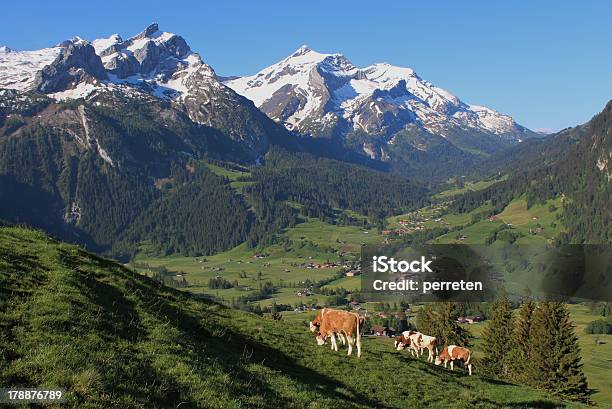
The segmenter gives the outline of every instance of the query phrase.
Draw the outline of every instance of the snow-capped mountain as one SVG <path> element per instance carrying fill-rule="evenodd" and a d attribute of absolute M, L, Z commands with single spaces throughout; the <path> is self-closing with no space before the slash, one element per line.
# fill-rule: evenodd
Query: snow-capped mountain
<path fill-rule="evenodd" d="M 105 38 L 89 41 L 76 37 L 49 48 L 35 51 L 14 51 L 7 47 L 0 47 L 0 88 L 42 92 L 54 99 L 59 100 L 83 98 L 91 102 L 99 96 L 112 92 L 131 96 L 144 93 L 170 102 L 174 108 L 184 111 L 193 122 L 219 130 L 231 138 L 245 144 L 256 156 L 262 154 L 267 148 L 270 136 L 282 130 L 263 114 L 249 101 L 221 83 L 212 68 L 203 62 L 199 54 L 193 52 L 181 36 L 159 30 L 158 24 L 152 24 L 139 34 L 126 40 L 117 34 Z"/>
<path fill-rule="evenodd" d="M 43 93 L 55 100 L 80 99 L 93 103 L 104 95 L 117 94 L 140 101 L 155 98 L 165 102 L 175 110 L 185 113 L 192 122 L 217 130 L 246 147 L 255 158 L 265 153 L 271 139 L 293 143 L 295 139 L 283 128 L 308 136 L 330 136 L 335 150 L 328 153 L 329 147 L 318 148 L 335 157 L 343 158 L 354 153 L 376 160 L 389 161 L 395 160 L 424 161 L 420 152 L 442 151 L 457 158 L 457 149 L 471 154 L 476 150 L 489 152 L 534 135 L 531 131 L 515 123 L 512 118 L 485 107 L 466 104 L 450 93 L 420 78 L 413 70 L 382 63 L 359 69 L 341 54 L 322 54 L 304 46 L 285 59 L 253 76 L 220 78 L 187 43 L 180 35 L 160 30 L 157 24 L 152 24 L 136 35 L 125 40 L 118 34 L 90 41 L 77 37 L 48 48 L 34 51 L 16 51 L 0 46 L 0 88 Z"/>
<path fill-rule="evenodd" d="M 518 142 L 532 132 L 517 124 L 511 117 L 482 106 L 466 104 L 449 92 L 419 77 L 412 69 L 393 66 L 386 63 L 375 64 L 364 68 L 355 67 L 344 55 L 319 53 L 304 45 L 290 56 L 252 76 L 229 80 L 224 83 L 252 101 L 271 118 L 283 124 L 290 130 L 313 135 L 328 134 L 334 130 L 361 131 L 374 136 L 384 136 L 389 143 L 398 131 L 415 125 L 427 132 L 444 137 L 450 136 L 454 130 L 472 131 Z"/>

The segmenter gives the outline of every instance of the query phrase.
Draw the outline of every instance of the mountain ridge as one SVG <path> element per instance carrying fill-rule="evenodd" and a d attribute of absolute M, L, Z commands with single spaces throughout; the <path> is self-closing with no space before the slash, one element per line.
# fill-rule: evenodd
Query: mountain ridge
<path fill-rule="evenodd" d="M 344 55 L 319 53 L 304 45 L 284 59 L 263 69 L 254 75 L 225 80 L 225 84 L 254 102 L 264 113 L 290 130 L 315 136 L 337 133 L 344 134 L 363 132 L 377 139 L 382 139 L 383 144 L 392 145 L 397 133 L 414 125 L 425 133 L 438 135 L 450 140 L 457 131 L 476 133 L 514 143 L 536 136 L 534 132 L 518 124 L 510 117 L 484 106 L 465 103 L 449 92 L 419 77 L 413 69 L 394 66 L 387 63 L 378 63 L 362 68 L 355 67 Z M 367 143 L 363 143 L 362 151 L 384 160 L 390 149 L 375 154 Z"/>
<path fill-rule="evenodd" d="M 290 134 L 284 134 L 267 121 L 268 117 L 292 133 L 310 137 L 328 136 L 339 140 L 337 157 L 347 156 L 346 150 L 380 162 L 402 162 L 406 156 L 405 149 L 397 149 L 393 146 L 399 133 L 418 133 L 419 140 L 441 136 L 450 143 L 446 151 L 453 151 L 452 145 L 468 153 L 488 153 L 537 135 L 518 124 L 510 117 L 483 106 L 467 104 L 449 92 L 419 77 L 413 69 L 393 66 L 387 63 L 374 64 L 364 68 L 355 67 L 344 55 L 319 53 L 304 45 L 288 57 L 250 77 L 220 77 L 180 35 L 160 30 L 158 23 L 153 23 L 137 34 L 125 40 L 118 34 L 89 41 L 76 37 L 46 49 L 31 51 L 15 51 L 5 47 L 0 48 L 0 88 L 11 88 L 20 91 L 37 90 L 57 100 L 92 99 L 103 92 L 144 92 L 170 103 L 186 113 L 196 123 L 220 129 L 233 139 L 242 142 L 256 158 L 266 152 L 270 134 L 274 134 L 277 141 L 295 142 L 296 138 Z M 410 141 L 411 151 L 426 151 L 429 145 Z M 225 117 L 235 118 L 239 121 L 228 121 Z"/>

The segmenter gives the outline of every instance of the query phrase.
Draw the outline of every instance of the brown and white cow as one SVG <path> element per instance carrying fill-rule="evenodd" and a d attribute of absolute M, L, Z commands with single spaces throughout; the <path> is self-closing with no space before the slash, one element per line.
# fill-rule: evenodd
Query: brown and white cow
<path fill-rule="evenodd" d="M 452 372 L 454 365 L 454 361 L 462 362 L 464 366 L 467 366 L 470 375 L 472 375 L 471 352 L 468 348 L 460 347 L 455 345 L 451 345 L 444 348 L 438 356 L 435 361 L 435 365 L 440 365 L 444 360 L 444 367 L 447 367 L 448 362 L 450 362 L 450 368 Z"/>
<path fill-rule="evenodd" d="M 310 331 L 314 333 L 318 333 L 322 322 L 323 322 L 323 318 L 326 312 L 330 311 L 330 309 L 324 308 L 319 310 L 313 319 L 314 320 L 309 322 Z M 346 339 L 342 333 L 334 333 L 335 339 L 331 340 L 331 348 L 337 350 L 336 341 L 340 341 L 344 347 L 346 344 Z M 326 339 L 329 338 L 331 339 L 331 337 L 326 337 Z"/>
<path fill-rule="evenodd" d="M 438 354 L 438 350 L 437 346 L 438 342 L 436 337 L 430 336 L 424 334 L 420 334 L 417 340 L 419 352 L 419 355 L 422 355 L 424 349 L 428 349 L 428 362 L 434 363 L 434 357 Z"/>
<path fill-rule="evenodd" d="M 422 356 L 424 350 L 426 349 L 429 351 L 428 362 L 433 362 L 435 356 L 438 352 L 437 345 L 437 338 L 414 331 L 404 331 L 400 336 L 396 338 L 394 345 L 398 351 L 410 347 L 411 355 L 417 357 Z"/>
<path fill-rule="evenodd" d="M 410 337 L 415 334 L 419 333 L 415 331 L 403 331 L 399 336 L 395 337 L 395 342 L 393 343 L 393 347 L 399 351 L 408 347 L 412 345 L 412 342 L 410 341 Z"/>
<path fill-rule="evenodd" d="M 330 310 L 326 308 L 317 311 L 317 313 L 313 319 L 313 321 L 310 321 L 309 325 L 310 329 L 311 332 L 315 333 L 319 328 L 323 320 L 325 313 Z"/>
<path fill-rule="evenodd" d="M 333 350 L 337 351 L 336 334 L 341 334 L 346 337 L 348 348 L 348 356 L 352 354 L 353 345 L 356 344 L 357 348 L 357 356 L 361 357 L 361 342 L 360 325 L 363 321 L 362 317 L 355 313 L 344 311 L 329 309 L 323 309 L 310 324 L 311 330 L 318 327 L 318 333 L 316 337 L 317 342 L 320 346 L 325 344 L 326 339 L 330 338 Z"/>

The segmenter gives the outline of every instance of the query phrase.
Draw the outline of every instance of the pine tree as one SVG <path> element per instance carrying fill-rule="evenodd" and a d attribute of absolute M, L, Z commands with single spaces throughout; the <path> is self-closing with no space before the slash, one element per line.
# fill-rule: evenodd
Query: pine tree
<path fill-rule="evenodd" d="M 534 313 L 530 341 L 533 349 L 529 374 L 534 386 L 548 390 L 568 399 L 588 402 L 590 393 L 585 376 L 582 369 L 580 350 L 574 328 L 569 318 L 569 314 L 564 304 L 560 302 L 549 302 L 540 302 Z"/>
<path fill-rule="evenodd" d="M 515 324 L 514 330 L 512 336 L 512 350 L 508 358 L 510 373 L 510 377 L 517 382 L 529 384 L 530 378 L 528 374 L 531 361 L 531 332 L 533 316 L 536 305 L 534 301 L 528 300 L 523 303 L 519 309 Z"/>
<path fill-rule="evenodd" d="M 417 314 L 417 327 L 418 331 L 428 335 L 435 336 L 438 340 L 439 348 L 452 344 L 462 346 L 468 346 L 470 335 L 469 331 L 459 325 L 457 321 L 459 313 L 456 303 L 450 302 L 441 302 L 434 304 L 426 304 Z"/>
<path fill-rule="evenodd" d="M 508 377 L 509 373 L 509 354 L 512 349 L 512 332 L 513 326 L 512 305 L 508 299 L 504 298 L 495 301 L 490 306 L 488 317 L 482 336 L 484 341 L 483 346 L 484 357 L 483 358 L 483 368 L 490 374 L 504 377 Z"/>
<path fill-rule="evenodd" d="M 468 346 L 470 345 L 469 339 L 471 336 L 469 331 L 458 324 L 457 319 L 459 316 L 459 312 L 456 303 L 452 302 L 441 302 L 436 305 L 435 311 L 436 319 L 436 330 L 433 335 L 437 337 L 441 346 L 449 345 Z"/>
<path fill-rule="evenodd" d="M 435 326 L 436 318 L 434 314 L 433 304 L 427 302 L 422 308 L 418 310 L 416 317 L 416 322 L 417 330 L 425 334 L 429 334 L 433 335 L 435 332 Z"/>

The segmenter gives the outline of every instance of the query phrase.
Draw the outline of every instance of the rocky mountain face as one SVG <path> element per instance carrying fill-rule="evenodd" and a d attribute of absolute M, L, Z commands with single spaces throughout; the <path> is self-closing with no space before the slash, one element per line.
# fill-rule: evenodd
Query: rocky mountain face
<path fill-rule="evenodd" d="M 75 38 L 45 49 L 34 51 L 15 51 L 5 47 L 0 48 L 0 196 L 5 199 L 0 204 L 0 219 L 39 227 L 65 239 L 77 241 L 97 250 L 123 254 L 137 242 L 157 237 L 159 242 L 176 230 L 170 251 L 212 252 L 231 247 L 245 240 L 253 223 L 252 212 L 224 179 L 213 174 L 204 163 L 212 161 L 252 164 L 266 152 L 270 143 L 290 139 L 287 131 L 256 108 L 253 103 L 222 84 L 211 67 L 204 63 L 180 36 L 162 31 L 154 24 L 126 41 L 117 35 L 92 41 Z"/>
<path fill-rule="evenodd" d="M 413 70 L 382 63 L 363 68 L 356 67 L 342 54 L 321 54 L 304 45 L 290 56 L 252 76 L 230 79 L 224 83 L 232 89 L 250 99 L 268 116 L 292 131 L 314 136 L 339 136 L 351 140 L 356 135 L 360 136 L 359 148 L 369 156 L 385 160 L 393 149 L 396 136 L 407 131 L 413 134 L 417 131 L 423 136 L 434 135 L 443 137 L 461 147 L 490 151 L 508 143 L 515 143 L 535 135 L 529 130 L 517 124 L 512 118 L 485 107 L 465 103 L 449 92 L 419 77 Z M 426 150 L 427 146 L 416 142 L 412 145 L 417 149 Z"/>
<path fill-rule="evenodd" d="M 185 112 L 191 121 L 198 125 L 216 129 L 243 146 L 253 160 L 265 153 L 271 138 L 280 140 L 286 137 L 284 129 L 275 124 L 249 101 L 221 83 L 212 68 L 203 62 L 199 55 L 191 50 L 186 41 L 176 34 L 160 31 L 157 24 L 152 24 L 135 37 L 124 40 L 117 34 L 90 42 L 77 37 L 50 48 L 36 51 L 14 51 L 6 47 L 0 48 L 0 87 L 22 91 L 39 91 L 58 101 L 62 101 L 82 98 L 90 102 L 99 95 L 107 93 L 120 93 L 128 98 L 146 93 L 162 101 L 167 101 L 174 109 Z"/>

